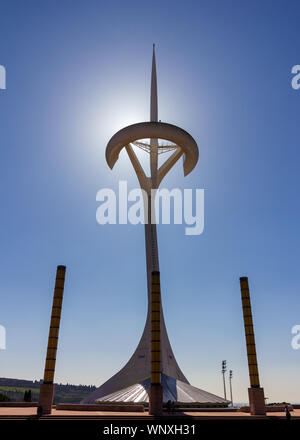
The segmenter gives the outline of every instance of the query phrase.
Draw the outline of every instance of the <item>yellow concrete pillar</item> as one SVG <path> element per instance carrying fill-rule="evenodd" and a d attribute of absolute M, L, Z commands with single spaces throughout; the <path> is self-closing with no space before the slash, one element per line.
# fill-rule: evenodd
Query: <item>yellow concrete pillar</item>
<path fill-rule="evenodd" d="M 58 341 L 60 322 L 64 288 L 66 267 L 64 266 L 58 266 L 57 269 L 56 276 L 51 317 L 47 351 L 45 366 L 43 383 L 40 387 L 39 406 L 39 412 L 43 414 L 51 414 L 54 391 L 54 378 Z"/>
<path fill-rule="evenodd" d="M 255 340 L 253 322 L 248 279 L 247 277 L 240 277 L 240 282 L 241 294 L 243 313 L 245 334 L 247 351 L 248 363 L 250 382 L 250 388 L 248 389 L 250 406 L 250 413 L 253 415 L 265 415 L 265 409 L 264 390 L 260 386 L 258 367 L 257 361 Z"/>
<path fill-rule="evenodd" d="M 160 279 L 160 274 L 157 270 L 152 272 L 151 291 L 151 371 L 151 381 L 149 393 L 149 413 L 153 415 L 161 415 L 163 408 L 163 392 L 161 382 L 161 302 Z"/>

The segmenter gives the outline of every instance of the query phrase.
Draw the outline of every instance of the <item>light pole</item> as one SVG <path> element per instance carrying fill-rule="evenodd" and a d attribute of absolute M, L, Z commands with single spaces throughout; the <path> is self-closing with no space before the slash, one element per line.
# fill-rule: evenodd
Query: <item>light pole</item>
<path fill-rule="evenodd" d="M 226 401 L 226 391 L 225 376 L 225 372 L 227 371 L 227 367 L 226 365 L 227 361 L 225 360 L 223 360 L 222 363 L 222 371 L 223 377 L 224 393 L 224 397 Z"/>
<path fill-rule="evenodd" d="M 231 406 L 233 406 L 233 402 L 232 391 L 232 382 L 233 372 L 231 369 L 229 372 L 230 391 L 231 401 Z"/>

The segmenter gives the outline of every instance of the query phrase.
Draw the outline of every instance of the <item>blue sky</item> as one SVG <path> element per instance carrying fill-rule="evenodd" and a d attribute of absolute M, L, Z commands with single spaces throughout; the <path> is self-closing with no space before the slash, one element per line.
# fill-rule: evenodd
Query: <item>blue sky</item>
<path fill-rule="evenodd" d="M 0 322 L 7 329 L 7 350 L 0 350 L 0 376 L 36 379 L 43 377 L 44 362 L 56 266 L 65 263 L 67 272 L 57 364 L 56 381 L 99 385 L 122 367 L 135 349 L 143 329 L 146 312 L 146 282 L 143 226 L 126 225 L 97 225 L 96 220 L 96 192 L 103 187 L 117 188 L 119 180 L 127 179 L 130 189 L 138 186 L 129 162 L 124 153 L 112 172 L 106 164 L 104 155 L 107 142 L 117 130 L 129 124 L 149 119 L 149 102 L 152 42 L 156 42 L 159 102 L 159 119 L 178 125 L 190 132 L 198 143 L 200 155 L 197 168 L 185 179 L 180 162 L 165 180 L 165 187 L 205 188 L 205 230 L 201 236 L 185 236 L 184 225 L 158 226 L 158 235 L 164 312 L 170 340 L 179 365 L 192 384 L 217 394 L 222 394 L 221 360 L 225 358 L 234 372 L 233 387 L 235 401 L 247 401 L 248 375 L 238 277 L 248 275 L 251 290 L 261 383 L 270 401 L 300 401 L 299 352 L 291 348 L 291 327 L 300 323 L 299 267 L 300 255 L 299 218 L 299 128 L 300 92 L 291 88 L 291 67 L 300 63 L 299 23 L 300 7 L 297 1 L 150 1 L 0 1 L 0 62 L 7 70 L 7 90 L 0 92 L 1 199 L 0 258 L 1 299 Z"/>

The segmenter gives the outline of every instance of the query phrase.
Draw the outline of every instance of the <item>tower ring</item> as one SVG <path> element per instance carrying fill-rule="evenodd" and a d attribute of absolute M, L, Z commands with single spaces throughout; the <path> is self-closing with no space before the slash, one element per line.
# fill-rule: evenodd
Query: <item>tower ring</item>
<path fill-rule="evenodd" d="M 106 160 L 110 168 L 112 169 L 117 161 L 121 150 L 127 145 L 140 139 L 150 138 L 167 140 L 176 144 L 180 147 L 184 156 L 183 162 L 184 174 L 186 176 L 193 170 L 197 163 L 199 155 L 198 147 L 192 136 L 184 130 L 177 126 L 171 124 L 159 122 L 142 122 L 140 123 L 132 124 L 120 130 L 112 136 L 106 147 Z"/>

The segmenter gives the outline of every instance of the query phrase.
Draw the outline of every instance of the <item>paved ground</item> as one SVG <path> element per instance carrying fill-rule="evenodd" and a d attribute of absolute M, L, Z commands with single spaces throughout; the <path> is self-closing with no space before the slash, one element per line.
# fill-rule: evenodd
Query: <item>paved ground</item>
<path fill-rule="evenodd" d="M 120 412 L 88 411 L 79 411 L 57 410 L 53 409 L 52 414 L 48 416 L 44 416 L 44 418 L 71 418 L 78 419 L 76 418 L 85 419 L 83 418 L 92 419 L 116 419 L 121 418 L 141 420 L 146 419 L 153 419 L 147 412 Z M 239 419 L 244 419 L 255 418 L 246 413 L 238 412 L 190 412 L 185 412 L 175 413 L 170 417 L 190 417 L 194 419 Z M 19 419 L 30 418 L 36 415 L 36 407 L 0 407 L 0 419 L 6 419 L 10 418 L 15 419 Z M 271 412 L 266 415 L 273 418 L 285 418 L 285 412 Z M 291 413 L 292 417 L 300 420 L 300 409 L 296 409 Z"/>

